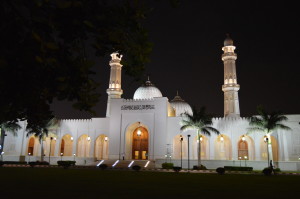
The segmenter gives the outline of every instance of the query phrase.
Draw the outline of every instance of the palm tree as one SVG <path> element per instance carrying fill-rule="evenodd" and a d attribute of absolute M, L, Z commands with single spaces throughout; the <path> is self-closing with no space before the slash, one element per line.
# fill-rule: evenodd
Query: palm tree
<path fill-rule="evenodd" d="M 287 126 L 281 123 L 286 120 L 287 122 L 288 118 L 278 111 L 270 113 L 268 113 L 261 105 L 257 107 L 258 116 L 254 116 L 250 118 L 249 125 L 252 127 L 248 128 L 248 133 L 257 132 L 261 132 L 265 134 L 267 143 L 268 155 L 268 165 L 270 166 L 271 159 L 273 162 L 272 145 L 271 138 L 270 136 L 275 130 L 280 129 L 286 130 L 290 130 L 290 127 Z"/>
<path fill-rule="evenodd" d="M 10 132 L 15 136 L 17 135 L 17 131 L 22 127 L 17 123 L 13 122 L 5 122 L 1 124 L 0 125 L 0 147 L 1 145 L 0 150 L 0 154 L 2 154 L 4 145 L 5 135 L 6 137 L 6 132 Z"/>
<path fill-rule="evenodd" d="M 57 129 L 59 125 L 59 120 L 58 120 L 54 117 L 49 120 L 44 120 L 42 124 L 37 128 L 35 128 L 33 129 L 29 127 L 27 128 L 28 132 L 27 136 L 31 134 L 32 134 L 36 137 L 38 137 L 41 144 L 41 161 L 44 161 L 44 153 L 43 142 L 48 136 L 49 132 L 52 132 L 50 133 L 55 134 Z"/>
<path fill-rule="evenodd" d="M 201 133 L 210 136 L 212 132 L 217 134 L 217 136 L 220 132 L 216 129 L 212 127 L 212 116 L 206 113 L 206 108 L 201 106 L 200 110 L 197 110 L 196 107 L 192 107 L 193 114 L 185 113 L 182 115 L 183 117 L 181 129 L 183 131 L 190 129 L 196 129 L 197 131 L 197 136 L 198 148 L 197 146 L 198 152 L 198 167 L 201 167 L 201 144 L 200 139 Z"/>

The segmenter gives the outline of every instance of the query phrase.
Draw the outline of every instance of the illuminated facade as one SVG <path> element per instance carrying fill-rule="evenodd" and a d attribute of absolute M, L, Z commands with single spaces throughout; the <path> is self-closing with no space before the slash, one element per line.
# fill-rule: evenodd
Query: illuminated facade
<path fill-rule="evenodd" d="M 61 120 L 59 128 L 43 141 L 45 160 L 50 159 L 51 163 L 56 163 L 57 160 L 76 160 L 78 164 L 95 165 L 104 160 L 108 165 L 120 160 L 120 164 L 133 161 L 131 160 L 149 162 L 159 168 L 163 162 L 172 162 L 180 167 L 182 157 L 183 167 L 187 168 L 188 145 L 190 150 L 191 167 L 197 164 L 197 147 L 196 130 L 180 132 L 181 113 L 187 112 L 191 114 L 191 107 L 177 94 L 173 100 L 169 101 L 155 85 L 148 79 L 134 94 L 133 99 L 122 99 L 123 91 L 121 85 L 121 63 L 122 56 L 117 53 L 112 53 L 110 64 L 111 69 L 109 87 L 107 91 L 108 97 L 106 117 L 77 120 Z M 260 133 L 246 135 L 249 121 L 245 118 L 240 117 L 238 94 L 239 86 L 237 82 L 237 78 L 235 61 L 237 57 L 234 51 L 233 41 L 228 37 L 224 43 L 222 59 L 224 63 L 224 84 L 221 88 L 224 92 L 224 118 L 213 118 L 213 126 L 222 133 L 218 136 L 213 134 L 209 137 L 202 135 L 201 140 L 201 155 L 202 163 L 209 168 L 214 168 L 222 166 L 251 166 L 255 169 L 261 169 L 267 166 L 267 145 L 264 141 L 264 135 Z M 273 157 L 276 166 L 284 170 L 300 170 L 299 158 L 300 154 L 300 115 L 286 115 L 289 119 L 286 125 L 290 127 L 292 131 L 277 130 L 271 136 Z M 15 137 L 9 132 L 5 140 L 3 160 L 38 160 L 41 153 L 39 140 L 32 136 L 26 138 L 26 122 L 22 122 L 22 128 Z M 187 135 L 191 135 L 189 139 Z"/>

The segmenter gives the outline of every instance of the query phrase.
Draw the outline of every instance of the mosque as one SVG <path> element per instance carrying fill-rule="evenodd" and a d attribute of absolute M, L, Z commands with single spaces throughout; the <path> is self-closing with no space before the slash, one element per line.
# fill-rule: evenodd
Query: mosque
<path fill-rule="evenodd" d="M 197 135 L 195 130 L 180 131 L 182 118 L 182 113 L 186 112 L 192 114 L 192 108 L 177 94 L 172 101 L 163 96 L 161 92 L 149 79 L 135 91 L 133 99 L 122 99 L 121 74 L 122 67 L 120 63 L 123 56 L 112 52 L 110 63 L 110 79 L 107 91 L 108 96 L 106 117 L 77 120 L 61 120 L 58 128 L 50 132 L 49 137 L 45 138 L 43 142 L 43 153 L 41 147 L 39 140 L 33 136 L 27 137 L 26 126 L 26 121 L 21 123 L 22 129 L 14 136 L 8 132 L 5 139 L 2 157 L 3 160 L 23 160 L 28 161 L 39 160 L 39 156 L 44 153 L 44 158 L 54 164 L 59 160 L 76 160 L 77 164 L 86 165 L 97 165 L 105 163 L 114 167 L 125 165 L 129 167 L 133 164 L 139 164 L 145 167 L 150 166 L 160 168 L 162 163 L 171 161 L 175 165 L 187 168 L 188 164 L 197 166 Z M 213 127 L 220 131 L 220 135 L 201 136 L 201 154 L 202 164 L 209 168 L 214 168 L 226 166 L 251 166 L 255 169 L 262 169 L 267 166 L 267 145 L 264 138 L 264 134 L 258 132 L 247 135 L 247 129 L 249 125 L 247 118 L 240 117 L 238 92 L 241 86 L 237 83 L 236 63 L 237 55 L 232 40 L 228 37 L 224 42 L 222 58 L 224 65 L 224 84 L 222 88 L 224 95 L 224 118 L 213 118 Z M 290 127 L 291 131 L 277 130 L 271 135 L 273 159 L 276 167 L 286 170 L 300 170 L 300 115 L 287 115 L 288 121 L 284 124 Z"/>

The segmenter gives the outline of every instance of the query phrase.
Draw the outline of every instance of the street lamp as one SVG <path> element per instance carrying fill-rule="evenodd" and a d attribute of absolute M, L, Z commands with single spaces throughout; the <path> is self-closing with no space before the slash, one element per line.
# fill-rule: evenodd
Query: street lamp
<path fill-rule="evenodd" d="M 3 161 L 3 156 L 4 152 L 2 150 L 1 155 L 1 161 Z"/>
<path fill-rule="evenodd" d="M 61 158 L 61 162 L 62 160 L 63 153 L 60 153 Z"/>
<path fill-rule="evenodd" d="M 189 153 L 189 140 L 191 135 L 187 135 L 188 137 L 188 171 L 190 167 L 190 165 L 189 158 L 190 160 Z"/>
<path fill-rule="evenodd" d="M 181 159 L 181 169 L 182 167 L 182 145 L 183 139 L 182 135 L 180 135 L 180 139 L 181 149 L 180 155 Z"/>
<path fill-rule="evenodd" d="M 269 148 L 268 144 L 269 138 L 265 136 L 264 139 L 264 141 L 267 145 L 267 153 L 268 165 L 267 163 L 268 167 L 270 167 L 269 162 Z"/>
<path fill-rule="evenodd" d="M 49 155 L 49 166 L 50 164 L 50 160 L 51 152 L 51 148 L 53 137 L 50 137 L 50 142 Z"/>

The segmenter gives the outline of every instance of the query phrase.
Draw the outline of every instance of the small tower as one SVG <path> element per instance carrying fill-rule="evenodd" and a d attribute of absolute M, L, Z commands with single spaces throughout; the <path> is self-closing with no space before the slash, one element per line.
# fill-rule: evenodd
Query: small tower
<path fill-rule="evenodd" d="M 233 40 L 227 34 L 227 37 L 224 42 L 224 47 L 221 49 L 225 52 L 222 55 L 222 59 L 224 63 L 224 84 L 222 87 L 223 93 L 224 91 L 224 116 L 227 117 L 240 117 L 239 100 L 238 96 L 238 92 L 240 88 L 240 84 L 237 84 L 236 65 L 235 60 L 237 59 L 237 55 L 234 51 L 236 47 L 233 44 Z"/>
<path fill-rule="evenodd" d="M 111 54 L 112 59 L 109 63 L 109 64 L 111 67 L 110 74 L 109 87 L 107 90 L 108 98 L 107 105 L 107 109 L 106 116 L 109 117 L 110 115 L 110 103 L 111 99 L 116 98 L 121 98 L 122 93 L 123 95 L 123 91 L 121 88 L 121 73 L 122 65 L 120 64 L 122 57 L 123 56 L 116 52 L 115 52 Z"/>

